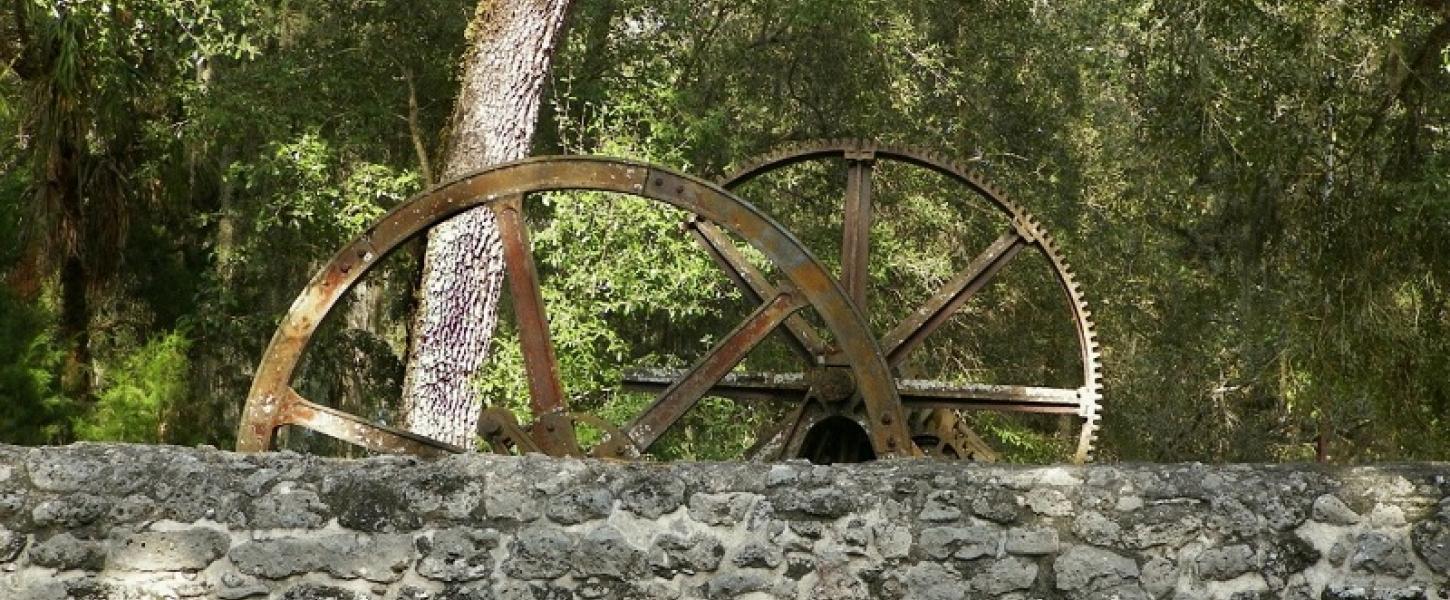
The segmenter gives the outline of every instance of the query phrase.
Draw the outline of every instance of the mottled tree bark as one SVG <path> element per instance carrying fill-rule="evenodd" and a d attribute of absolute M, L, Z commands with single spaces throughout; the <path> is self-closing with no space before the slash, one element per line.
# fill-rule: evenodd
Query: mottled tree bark
<path fill-rule="evenodd" d="M 472 447 L 482 404 L 471 379 L 487 356 L 495 324 L 504 269 L 500 239 L 492 212 L 484 208 L 464 213 L 434 228 L 429 237 L 403 390 L 404 425 L 414 432 L 461 446 Z M 440 180 L 447 180 L 492 164 L 527 156 L 543 89 L 569 0 L 482 0 L 469 30 L 470 42 L 454 117 L 449 151 Z"/>

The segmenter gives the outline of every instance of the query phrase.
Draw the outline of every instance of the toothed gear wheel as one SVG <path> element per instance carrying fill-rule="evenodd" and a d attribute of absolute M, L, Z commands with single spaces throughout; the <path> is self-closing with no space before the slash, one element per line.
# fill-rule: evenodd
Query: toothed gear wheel
<path fill-rule="evenodd" d="M 912 315 L 930 313 L 914 330 L 906 321 L 880 340 L 882 351 L 893 366 L 916 344 L 966 301 L 947 300 L 932 313 L 932 301 L 966 292 L 967 297 L 986 284 L 999 269 L 1022 249 L 1033 248 L 1045 258 L 1066 299 L 1079 348 L 1082 370 L 1081 385 L 1075 389 L 991 385 L 957 386 L 934 381 L 898 380 L 897 385 L 907 409 L 913 436 L 925 454 L 956 456 L 990 460 L 996 458 L 956 415 L 956 411 L 977 409 L 1075 415 L 1080 425 L 1072 457 L 1075 462 L 1091 461 L 1100 421 L 1102 376 L 1099 345 L 1086 300 L 1059 248 L 1042 224 L 968 166 L 933 151 L 853 139 L 833 139 L 794 143 L 750 160 L 721 180 L 722 187 L 733 190 L 766 173 L 807 161 L 844 159 L 848 166 L 848 182 L 842 251 L 842 285 L 864 313 L 866 249 L 869 245 L 870 175 L 877 161 L 897 161 L 934 171 L 963 185 L 994 206 L 1008 220 L 1010 230 Z M 853 242 L 853 212 L 868 211 Z M 781 439 L 775 444 L 787 449 L 791 442 Z M 783 428 L 803 435 L 798 426 Z M 979 267 L 976 277 L 969 272 Z"/>

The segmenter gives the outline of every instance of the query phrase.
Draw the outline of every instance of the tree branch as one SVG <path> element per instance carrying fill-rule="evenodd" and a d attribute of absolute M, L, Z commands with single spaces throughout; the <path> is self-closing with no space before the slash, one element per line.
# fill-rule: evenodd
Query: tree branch
<path fill-rule="evenodd" d="M 1376 111 L 1373 119 L 1360 137 L 1361 142 L 1367 139 L 1382 127 L 1390 109 L 1398 102 L 1404 101 L 1413 84 L 1419 83 L 1428 76 L 1435 66 L 1435 60 L 1446 46 L 1450 44 L 1450 12 L 1444 12 L 1444 17 L 1440 23 L 1430 31 L 1420 49 L 1399 77 L 1391 82 L 1389 91 Z M 1439 7 L 1444 10 L 1445 4 Z"/>
<path fill-rule="evenodd" d="M 415 84 L 412 70 L 405 66 L 402 70 L 403 77 L 407 86 L 408 96 L 408 111 L 407 118 L 411 139 L 418 161 L 421 174 L 423 178 L 425 187 L 434 184 L 434 179 L 419 120 L 419 109 Z"/>

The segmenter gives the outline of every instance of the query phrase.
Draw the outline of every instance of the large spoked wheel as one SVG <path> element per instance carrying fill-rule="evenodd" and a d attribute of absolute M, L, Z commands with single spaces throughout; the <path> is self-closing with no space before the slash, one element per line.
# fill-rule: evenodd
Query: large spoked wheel
<path fill-rule="evenodd" d="M 467 450 L 388 426 L 307 400 L 291 385 L 295 370 L 315 331 L 343 295 L 383 257 L 436 224 L 466 210 L 480 206 L 496 211 L 523 353 L 534 421 L 522 427 L 503 409 L 487 409 L 479 431 L 495 451 L 538 451 L 557 456 L 584 456 L 574 433 L 578 423 L 606 430 L 606 439 L 587 454 L 623 458 L 646 452 L 667 430 L 718 384 L 764 338 L 809 307 L 831 334 L 842 364 L 851 374 L 870 420 L 869 445 L 878 456 L 916 455 L 887 362 L 858 312 L 823 266 L 790 234 L 763 213 L 716 185 L 659 166 L 591 156 L 530 159 L 496 166 L 438 186 L 401 204 L 334 256 L 313 278 L 282 320 L 261 361 L 246 402 L 238 432 L 237 451 L 252 452 L 268 450 L 279 427 L 303 427 L 375 451 L 433 455 Z M 698 362 L 662 387 L 654 401 L 630 422 L 618 429 L 592 417 L 568 412 L 521 208 L 532 193 L 585 189 L 631 195 L 666 203 L 747 241 L 762 254 L 781 279 L 756 282 L 758 306 Z"/>
<path fill-rule="evenodd" d="M 1098 429 L 1101 380 L 1099 351 L 1088 307 L 1070 271 L 1053 242 L 1037 222 L 997 190 L 960 165 L 926 151 L 881 145 L 859 140 L 830 140 L 803 143 L 751 160 L 721 182 L 731 191 L 770 173 L 807 161 L 844 161 L 846 176 L 841 253 L 841 284 L 853 303 L 865 313 L 869 289 L 868 254 L 871 244 L 873 177 L 882 162 L 892 161 L 930 170 L 965 188 L 961 203 L 976 195 L 994 210 L 1000 235 L 918 307 L 879 338 L 887 363 L 895 370 L 1024 250 L 1040 253 L 1055 279 L 1075 334 L 1081 372 L 1077 387 L 1060 387 L 961 383 L 959 378 L 897 378 L 896 384 L 907 411 L 913 440 L 927 455 L 993 461 L 999 455 L 968 427 L 962 413 L 979 410 L 1060 415 L 1075 419 L 1074 439 L 1068 442 L 1073 461 L 1089 461 Z M 823 343 L 807 328 L 786 324 L 793 345 L 807 367 L 798 373 L 737 374 L 726 378 L 718 389 L 722 395 L 749 400 L 810 398 L 789 423 L 771 434 L 755 449 L 764 458 L 805 457 L 824 462 L 865 459 L 854 424 L 871 429 L 855 390 L 841 388 L 831 374 L 838 350 Z M 687 225 L 693 236 L 732 277 L 748 298 L 768 297 L 761 273 L 711 221 L 693 221 Z M 658 389 L 676 376 L 672 372 L 654 371 L 627 374 L 626 388 L 640 390 Z"/>

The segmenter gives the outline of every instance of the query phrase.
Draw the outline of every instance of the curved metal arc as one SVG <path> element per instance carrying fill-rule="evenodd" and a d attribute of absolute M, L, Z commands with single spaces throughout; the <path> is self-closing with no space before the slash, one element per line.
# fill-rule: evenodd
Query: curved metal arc
<path fill-rule="evenodd" d="M 615 192 L 652 198 L 702 216 L 751 243 L 777 266 L 816 310 L 854 366 L 872 418 L 897 423 L 872 438 L 881 455 L 909 452 L 909 440 L 895 387 L 875 339 L 867 331 L 864 318 L 846 298 L 839 285 L 799 241 L 767 215 L 715 184 L 667 169 L 633 161 L 599 157 L 541 157 L 498 165 L 438 186 L 413 197 L 388 212 L 374 226 L 346 246 L 318 271 L 282 320 L 259 365 L 238 430 L 238 451 L 263 451 L 269 447 L 274 430 L 285 423 L 279 419 L 282 396 L 311 337 L 341 296 L 388 254 L 429 227 L 467 209 L 534 192 L 569 189 Z"/>
<path fill-rule="evenodd" d="M 1092 460 L 1092 452 L 1098 437 L 1097 431 L 1100 426 L 1102 395 L 1102 379 L 1100 351 L 1091 317 L 1081 291 L 1072 277 L 1069 266 L 1063 262 L 1053 247 L 1052 238 L 1044 237 L 1038 244 L 1039 251 L 1055 266 L 1053 270 L 1060 287 L 1070 300 L 1069 310 L 1074 320 L 1078 325 L 1075 329 L 1080 345 L 1080 356 L 1084 377 L 1084 382 L 1080 397 L 1083 408 L 1081 415 L 1085 422 L 1079 433 L 1079 439 L 1074 456 L 1075 461 L 1080 463 Z"/>
<path fill-rule="evenodd" d="M 872 152 L 878 160 L 884 158 L 925 168 L 958 181 L 986 199 L 1006 214 L 1013 217 L 1021 216 L 1022 210 L 1006 199 L 996 188 L 988 184 L 975 174 L 945 158 L 928 151 L 902 146 L 877 144 L 860 140 L 828 140 L 815 142 L 804 142 L 799 145 L 777 152 L 770 153 L 760 160 L 745 165 L 721 180 L 721 185 L 727 189 L 749 182 L 765 172 L 818 158 L 836 156 L 847 159 L 848 154 L 860 152 Z"/>
<path fill-rule="evenodd" d="M 765 155 L 749 163 L 722 179 L 721 186 L 731 188 L 743 184 L 771 170 L 823 157 L 839 157 L 849 162 L 855 157 L 868 155 L 876 160 L 887 159 L 911 164 L 939 173 L 967 187 L 988 201 L 1010 218 L 1014 228 L 1026 246 L 1034 246 L 1051 263 L 1053 274 L 1067 297 L 1080 349 L 1084 380 L 1079 396 L 1079 414 L 1084 420 L 1073 457 L 1079 463 L 1090 460 L 1099 425 L 1102 379 L 1099 350 L 1093 323 L 1085 301 L 1068 265 L 1062 260 L 1052 240 L 1026 212 L 1012 202 L 999 190 L 959 163 L 934 152 L 858 139 L 838 139 L 803 142 Z"/>

